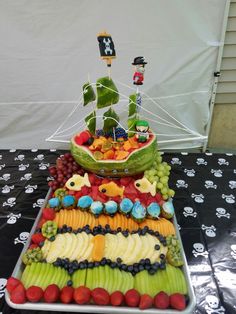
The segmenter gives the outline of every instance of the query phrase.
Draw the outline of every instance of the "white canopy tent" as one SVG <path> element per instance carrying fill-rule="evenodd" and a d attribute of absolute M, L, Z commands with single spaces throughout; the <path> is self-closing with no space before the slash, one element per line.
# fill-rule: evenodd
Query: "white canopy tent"
<path fill-rule="evenodd" d="M 81 125 L 75 123 L 87 115 L 88 109 L 80 103 L 82 85 L 87 81 L 88 73 L 92 82 L 108 73 L 105 64 L 99 57 L 97 34 L 104 29 L 112 35 L 116 48 L 117 58 L 112 65 L 112 77 L 122 95 L 120 104 L 116 106 L 125 110 L 122 105 L 134 88 L 132 81 L 133 69 L 131 64 L 135 56 L 145 56 L 147 62 L 144 85 L 140 88 L 143 98 L 143 106 L 142 113 L 149 121 L 153 130 L 158 134 L 158 140 L 162 149 L 169 149 L 203 147 L 206 143 L 212 111 L 210 104 L 217 80 L 213 75 L 219 68 L 229 4 L 229 0 L 119 0 L 102 0 L 98 1 L 84 0 L 49 0 L 33 1 L 20 0 L 16 1 L 0 1 L 0 38 L 1 42 L 0 59 L 0 118 L 0 148 L 68 148 L 68 144 L 63 142 L 64 137 L 58 138 L 59 142 L 47 142 L 57 129 L 61 131 L 61 124 L 66 129 L 72 125 L 77 125 L 73 132 L 80 131 Z"/>

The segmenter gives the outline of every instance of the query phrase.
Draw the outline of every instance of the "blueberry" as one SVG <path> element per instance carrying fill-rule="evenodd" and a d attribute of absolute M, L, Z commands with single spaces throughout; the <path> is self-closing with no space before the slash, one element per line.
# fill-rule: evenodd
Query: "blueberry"
<path fill-rule="evenodd" d="M 117 267 L 117 263 L 113 262 L 110 264 L 111 269 L 112 268 L 116 268 Z"/>
<path fill-rule="evenodd" d="M 133 268 L 135 273 L 138 273 L 139 272 L 139 268 L 137 267 L 135 267 Z"/>
<path fill-rule="evenodd" d="M 88 264 L 88 268 L 93 268 L 94 264 L 93 262 L 89 262 Z"/>
<path fill-rule="evenodd" d="M 141 265 L 145 265 L 145 260 L 143 259 L 141 259 L 140 262 Z"/>
<path fill-rule="evenodd" d="M 154 275 L 156 271 L 153 269 L 151 269 L 147 272 L 151 275 Z"/>
<path fill-rule="evenodd" d="M 159 235 L 160 235 L 158 231 L 157 231 L 153 234 L 157 237 L 159 237 Z"/>
<path fill-rule="evenodd" d="M 154 235 L 155 232 L 153 230 L 149 229 L 149 233 L 150 235 Z"/>
<path fill-rule="evenodd" d="M 109 266 L 111 264 L 111 260 L 109 259 L 106 260 L 106 261 Z"/>
<path fill-rule="evenodd" d="M 148 258 L 145 259 L 145 264 L 150 264 L 150 259 Z"/>
<path fill-rule="evenodd" d="M 129 265 L 127 269 L 130 273 L 131 272 L 133 271 L 133 265 Z"/>
<path fill-rule="evenodd" d="M 79 265 L 80 270 L 81 269 L 85 269 L 85 265 L 82 261 Z"/>
<path fill-rule="evenodd" d="M 63 224 L 62 228 L 67 228 L 67 225 L 65 224 Z"/>
<path fill-rule="evenodd" d="M 69 274 L 72 275 L 74 271 L 74 269 L 73 268 L 69 268 L 68 271 Z"/>
<path fill-rule="evenodd" d="M 122 260 L 119 256 L 116 261 L 117 261 L 118 264 L 122 263 Z"/>
<path fill-rule="evenodd" d="M 73 281 L 71 280 L 70 280 L 67 282 L 67 286 L 72 286 L 73 285 Z"/>
<path fill-rule="evenodd" d="M 90 234 L 91 231 L 89 230 L 91 229 L 87 229 L 85 230 L 86 234 Z"/>
<path fill-rule="evenodd" d="M 55 236 L 51 236 L 48 240 L 51 242 L 53 242 L 55 240 Z"/>
<path fill-rule="evenodd" d="M 144 229 L 142 229 L 140 234 L 143 235 L 147 234 L 146 233 L 146 230 Z"/>
<path fill-rule="evenodd" d="M 117 229 L 117 232 L 121 232 L 122 230 L 121 226 L 120 228 L 119 226 Z"/>
<path fill-rule="evenodd" d="M 160 245 L 156 244 L 154 248 L 156 249 L 154 250 L 160 250 Z"/>
<path fill-rule="evenodd" d="M 81 227 L 80 229 L 79 227 L 77 230 L 78 233 L 81 233 L 82 231 Z"/>
<path fill-rule="evenodd" d="M 156 261 L 153 265 L 153 269 L 157 270 L 159 267 L 159 263 L 157 262 Z"/>
<path fill-rule="evenodd" d="M 160 258 L 163 259 L 165 258 L 165 255 L 164 254 L 160 254 Z"/>
<path fill-rule="evenodd" d="M 164 270 L 165 268 L 166 270 L 166 264 L 165 263 L 161 263 L 160 265 L 160 269 Z"/>
<path fill-rule="evenodd" d="M 144 270 L 144 266 L 140 264 L 138 268 L 140 272 L 141 271 Z"/>
<path fill-rule="evenodd" d="M 94 265 L 95 267 L 100 266 L 100 262 L 96 261 L 95 263 L 94 261 Z"/>
<path fill-rule="evenodd" d="M 102 258 L 101 263 L 102 266 L 106 265 L 106 258 Z"/>
<path fill-rule="evenodd" d="M 127 269 L 127 265 L 126 264 L 122 264 L 121 267 L 122 270 L 126 271 Z"/>
<path fill-rule="evenodd" d="M 147 270 L 150 270 L 151 269 L 151 265 L 150 264 L 147 264 L 143 267 Z"/>
<path fill-rule="evenodd" d="M 72 231 L 72 227 L 67 227 L 67 232 L 71 232 Z"/>

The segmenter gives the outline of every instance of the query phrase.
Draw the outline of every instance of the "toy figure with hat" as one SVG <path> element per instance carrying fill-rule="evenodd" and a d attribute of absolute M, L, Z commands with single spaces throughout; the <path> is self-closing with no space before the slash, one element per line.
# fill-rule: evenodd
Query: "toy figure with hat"
<path fill-rule="evenodd" d="M 135 58 L 132 64 L 133 65 L 135 66 L 135 72 L 133 76 L 133 83 L 136 85 L 143 85 L 144 75 L 145 70 L 145 66 L 147 63 L 146 61 L 145 63 L 145 58 L 140 56 Z"/>

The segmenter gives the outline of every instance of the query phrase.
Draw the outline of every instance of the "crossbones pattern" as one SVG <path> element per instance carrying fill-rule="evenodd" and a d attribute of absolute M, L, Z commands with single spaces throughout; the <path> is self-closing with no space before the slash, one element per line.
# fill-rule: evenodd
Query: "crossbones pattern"
<path fill-rule="evenodd" d="M 14 185 L 8 186 L 10 185 L 4 185 L 2 188 L 2 193 L 5 194 L 9 193 L 10 191 L 14 189 Z"/>
<path fill-rule="evenodd" d="M 179 188 L 187 188 L 188 186 L 188 184 L 183 180 L 177 180 L 176 187 Z"/>
<path fill-rule="evenodd" d="M 15 238 L 14 243 L 15 245 L 19 243 L 23 244 L 24 245 L 25 245 L 29 236 L 29 232 L 21 232 L 19 236 L 20 237 Z"/>
<path fill-rule="evenodd" d="M 22 154 L 18 155 L 18 156 L 14 158 L 14 160 L 19 161 L 23 161 L 25 159 L 25 155 Z"/>
<path fill-rule="evenodd" d="M 0 278 L 0 297 L 1 299 L 4 295 L 5 293 L 6 283 L 7 285 L 7 279 L 3 278 Z"/>
<path fill-rule="evenodd" d="M 204 198 L 203 194 L 198 194 L 192 193 L 191 196 L 194 200 L 195 202 L 199 203 L 203 203 L 204 202 Z"/>
<path fill-rule="evenodd" d="M 236 244 L 232 244 L 234 245 L 231 245 L 231 256 L 234 257 L 232 258 L 236 260 Z"/>
<path fill-rule="evenodd" d="M 187 176 L 192 177 L 196 176 L 195 175 L 195 170 L 193 169 L 184 169 L 184 173 L 185 172 Z"/>
<path fill-rule="evenodd" d="M 212 153 L 208 152 L 206 152 L 205 155 L 210 156 L 212 156 Z"/>
<path fill-rule="evenodd" d="M 16 149 L 10 149 L 9 152 L 12 153 L 16 152 Z"/>
<path fill-rule="evenodd" d="M 21 216 L 21 213 L 17 214 L 11 213 L 8 215 L 7 214 L 8 221 L 7 219 L 7 224 L 15 224 L 17 222 L 17 218 L 18 220 Z"/>
<path fill-rule="evenodd" d="M 194 243 L 193 246 L 192 255 L 193 253 L 194 257 L 203 256 L 204 258 L 208 258 L 209 253 L 206 250 L 205 252 L 204 245 L 201 243 Z"/>
<path fill-rule="evenodd" d="M 44 159 L 44 155 L 42 154 L 37 155 L 34 159 L 34 160 L 39 161 L 45 160 Z"/>
<path fill-rule="evenodd" d="M 39 169 L 42 170 L 47 170 L 47 168 L 51 165 L 48 163 L 40 163 L 39 165 Z"/>
<path fill-rule="evenodd" d="M 189 207 L 184 207 L 183 215 L 186 217 L 191 216 L 195 218 L 197 216 L 197 212 L 195 212 L 193 208 Z"/>
<path fill-rule="evenodd" d="M 205 234 L 209 237 L 215 237 L 216 235 L 216 229 L 214 225 L 209 226 L 211 227 L 206 226 L 203 224 L 202 223 L 201 229 L 205 231 Z"/>
<path fill-rule="evenodd" d="M 7 181 L 10 179 L 11 175 L 7 173 L 5 174 L 3 174 L 0 178 L 0 180 Z"/>
<path fill-rule="evenodd" d="M 179 159 L 179 158 L 174 157 L 173 159 L 172 157 L 171 164 L 176 164 L 181 165 L 182 163 Z"/>
<path fill-rule="evenodd" d="M 222 170 L 218 169 L 211 169 L 211 173 L 216 177 L 222 177 L 222 172 L 223 174 Z"/>
<path fill-rule="evenodd" d="M 231 180 L 230 182 L 229 180 L 229 187 L 232 189 L 236 189 L 236 181 Z"/>
<path fill-rule="evenodd" d="M 39 150 L 37 149 L 31 149 L 31 152 L 37 152 Z"/>
<path fill-rule="evenodd" d="M 232 194 L 228 195 L 222 194 L 222 198 L 228 203 L 230 204 L 234 204 L 235 202 L 235 196 Z"/>
<path fill-rule="evenodd" d="M 43 205 L 44 201 L 44 200 L 45 199 L 39 199 L 34 203 L 33 204 L 33 208 L 39 207 L 40 209 L 42 205 Z"/>
<path fill-rule="evenodd" d="M 208 190 L 210 188 L 217 189 L 217 185 L 215 184 L 214 183 L 214 182 L 210 180 L 206 180 L 205 182 L 205 186 Z"/>
<path fill-rule="evenodd" d="M 188 152 L 181 152 L 181 155 L 188 155 Z"/>
<path fill-rule="evenodd" d="M 21 171 L 25 171 L 29 166 L 29 164 L 21 164 L 18 166 L 18 170 Z"/>
<path fill-rule="evenodd" d="M 227 214 L 226 209 L 222 208 L 216 208 L 216 216 L 219 218 L 224 217 L 230 219 L 230 213 L 228 213 Z"/>
<path fill-rule="evenodd" d="M 23 174 L 25 175 L 21 177 L 20 180 L 22 181 L 26 180 L 25 181 L 31 180 L 29 179 L 32 179 L 32 174 L 30 173 L 25 173 L 27 174 Z"/>
<path fill-rule="evenodd" d="M 12 207 L 16 205 L 16 201 L 15 203 L 16 199 L 15 197 L 10 197 L 12 198 L 8 198 L 6 202 L 3 203 L 3 207 L 7 206 Z"/>
<path fill-rule="evenodd" d="M 223 158 L 219 158 L 218 160 L 218 164 L 221 165 L 227 165 L 228 167 L 229 164 L 230 163 Z"/>
<path fill-rule="evenodd" d="M 28 185 L 26 186 L 25 187 L 25 193 L 33 193 L 36 188 L 37 190 L 37 185 Z"/>
<path fill-rule="evenodd" d="M 206 299 L 206 303 L 205 308 L 207 314 L 223 314 L 225 313 L 225 309 L 221 306 L 218 298 L 214 295 L 207 295 L 205 301 Z"/>
<path fill-rule="evenodd" d="M 198 165 L 207 165 L 207 161 L 204 160 L 206 159 L 201 158 L 197 158 L 196 163 Z"/>
<path fill-rule="evenodd" d="M 106 55 L 108 54 L 112 55 L 113 51 L 110 46 L 111 41 L 110 38 L 105 39 L 104 37 L 103 42 L 105 45 L 105 50 L 104 51 Z"/>
<path fill-rule="evenodd" d="M 5 169 L 6 164 L 2 164 L 0 165 L 0 169 L 1 171 L 4 167 Z"/>
<path fill-rule="evenodd" d="M 0 160 L 2 160 L 2 155 L 0 155 Z"/>

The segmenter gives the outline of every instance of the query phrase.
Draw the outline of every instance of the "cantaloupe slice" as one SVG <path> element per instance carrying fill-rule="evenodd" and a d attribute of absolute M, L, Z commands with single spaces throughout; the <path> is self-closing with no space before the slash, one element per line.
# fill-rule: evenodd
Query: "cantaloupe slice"
<path fill-rule="evenodd" d="M 95 235 L 92 240 L 94 245 L 93 244 L 92 259 L 94 261 L 99 261 L 103 258 L 104 254 L 105 243 L 105 239 L 104 235 Z"/>

